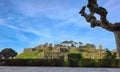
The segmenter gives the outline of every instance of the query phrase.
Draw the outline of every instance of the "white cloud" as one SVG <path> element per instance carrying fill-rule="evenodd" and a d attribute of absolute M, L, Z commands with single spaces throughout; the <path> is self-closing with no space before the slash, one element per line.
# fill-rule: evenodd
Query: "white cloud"
<path fill-rule="evenodd" d="M 51 19 L 55 19 L 66 20 L 70 18 L 75 18 L 75 20 L 77 16 L 77 18 L 81 15 L 77 14 L 79 13 L 79 9 L 71 7 L 72 6 L 68 6 L 64 4 L 55 3 L 57 4 L 53 3 L 44 3 L 40 2 L 42 3 L 38 3 L 34 2 L 36 3 L 32 3 L 29 1 L 30 2 L 27 1 L 23 3 L 20 3 L 17 7 L 18 11 L 24 15 L 24 16 L 37 17 L 43 17 L 41 16 L 47 17 Z"/>
<path fill-rule="evenodd" d="M 61 22 L 54 24 L 56 27 L 61 26 L 59 27 L 64 26 L 67 24 L 73 23 L 75 25 L 81 27 L 87 27 L 87 24 L 84 24 L 84 22 L 87 22 L 82 19 L 84 18 L 79 15 L 79 9 L 75 8 L 70 7 L 72 6 L 63 5 L 65 4 L 53 3 L 41 3 L 43 2 L 39 3 L 34 2 L 36 3 L 34 3 L 26 1 L 26 2 L 18 4 L 17 8 L 19 12 L 20 12 L 25 16 L 30 17 L 34 17 L 32 18 L 37 17 L 46 17 L 53 20 L 62 20 Z"/>
<path fill-rule="evenodd" d="M 41 29 L 43 30 L 39 29 L 40 30 L 35 29 L 34 28 L 34 27 L 29 26 L 25 28 L 20 27 L 19 29 L 19 27 L 7 24 L 3 24 L 5 25 L 1 25 L 3 26 L 13 30 L 16 31 L 16 35 L 15 33 L 16 37 L 16 38 L 18 41 L 19 42 L 30 44 L 27 46 L 33 46 L 33 47 L 38 45 L 42 43 L 49 42 L 50 42 L 54 43 L 55 39 L 54 37 L 49 30 L 45 29 Z M 24 32 L 26 32 L 31 33 L 32 37 L 30 37 L 30 36 L 23 33 Z M 33 35 L 37 35 L 35 36 L 33 38 Z"/>
<path fill-rule="evenodd" d="M 58 17 L 60 16 L 60 13 L 63 13 L 62 11 L 64 11 L 65 10 L 65 7 L 63 7 L 62 5 L 60 7 L 59 4 L 57 5 L 53 3 L 42 3 L 42 2 L 36 3 L 36 2 L 33 3 L 33 2 L 30 2 L 30 1 L 24 1 L 23 3 L 21 3 L 18 5 L 18 9 L 23 15 L 25 15 L 25 16 L 31 16 L 31 17 L 39 17 L 39 16 L 51 16 L 51 15 L 55 15 L 56 14 L 56 15 L 59 15 Z M 62 6 L 62 8 L 61 7 Z M 63 10 L 64 9 L 64 10 Z"/>
<path fill-rule="evenodd" d="M 34 34 L 38 36 L 40 36 L 48 38 L 52 37 L 48 31 L 47 33 L 47 30 L 40 31 L 32 28 L 33 27 L 23 28 L 19 28 L 19 27 L 7 24 L 3 24 L 5 25 L 1 25 L 7 27 L 11 29 L 19 31 L 28 32 Z"/>
<path fill-rule="evenodd" d="M 29 1 L 25 1 L 17 5 L 16 9 L 23 15 L 23 17 L 31 18 L 31 17 L 36 19 L 36 17 L 39 18 L 46 17 L 53 21 L 60 20 L 60 22 L 54 22 L 56 23 L 50 26 L 54 28 L 53 29 L 47 26 L 43 25 L 43 29 L 42 27 L 42 23 L 40 22 L 39 21 L 39 25 L 33 24 L 35 23 L 31 21 L 31 24 L 27 24 L 30 22 L 25 21 L 26 23 L 19 21 L 22 25 L 20 26 L 16 26 L 8 24 L 4 24 L 3 26 L 17 31 L 28 32 L 34 35 L 36 35 L 39 37 L 33 40 L 26 35 L 25 35 L 21 33 L 16 36 L 21 39 L 19 39 L 19 40 L 27 42 L 34 45 L 34 46 L 41 43 L 46 42 L 52 42 L 56 41 L 69 40 L 69 39 L 77 41 L 81 41 L 85 43 L 86 42 L 91 42 L 95 43 L 95 42 L 99 43 L 109 42 L 109 41 L 110 37 L 108 39 L 107 34 L 105 37 L 105 34 L 103 39 L 103 36 L 94 37 L 92 37 L 96 35 L 94 34 L 100 35 L 97 33 L 103 34 L 103 31 L 98 32 L 86 31 L 89 26 L 90 29 L 90 27 L 86 22 L 84 18 L 78 14 L 79 10 L 80 9 L 72 8 L 72 7 L 57 3 L 58 4 L 50 3 L 33 3 Z M 64 27 L 68 27 L 66 26 L 70 24 L 73 24 L 80 28 L 84 28 L 85 31 L 89 33 L 84 33 L 84 31 L 80 31 L 73 29 L 73 30 L 70 34 L 69 30 L 63 29 L 60 28 Z M 107 4 L 106 5 L 106 6 L 110 6 L 111 2 Z M 49 24 L 53 22 L 51 20 Z M 3 21 L 0 21 L 0 25 L 1 23 Z M 47 23 L 49 22 L 45 22 L 45 24 Z M 113 40 L 110 41 L 111 43 Z M 78 32 L 73 32 L 76 31 Z M 109 0 L 111 1 L 113 0 Z M 37 25 L 37 29 L 36 27 Z M 95 28 L 94 30 L 96 30 Z M 72 30 L 72 27 L 71 28 Z M 69 32 L 66 32 L 67 31 Z M 85 34 L 82 34 L 83 33 Z"/>

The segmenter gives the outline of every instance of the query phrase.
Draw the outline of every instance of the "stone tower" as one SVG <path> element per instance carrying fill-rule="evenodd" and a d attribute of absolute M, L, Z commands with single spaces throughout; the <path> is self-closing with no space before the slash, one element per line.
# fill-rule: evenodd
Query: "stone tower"
<path fill-rule="evenodd" d="M 98 47 L 98 52 L 99 50 L 98 54 L 99 52 L 99 59 L 102 59 L 102 46 L 101 43 Z"/>
<path fill-rule="evenodd" d="M 102 50 L 102 46 L 101 43 L 98 47 L 99 50 Z"/>

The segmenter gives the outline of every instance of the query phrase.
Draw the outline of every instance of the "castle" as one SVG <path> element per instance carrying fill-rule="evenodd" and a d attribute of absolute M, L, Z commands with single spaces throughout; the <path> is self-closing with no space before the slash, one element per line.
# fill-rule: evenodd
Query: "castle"
<path fill-rule="evenodd" d="M 67 46 L 59 44 L 55 44 L 54 46 L 51 44 L 45 43 L 47 44 L 37 46 L 33 48 L 25 48 L 23 53 L 26 53 L 39 52 L 37 53 L 42 52 L 42 56 L 39 58 L 48 59 L 56 59 L 60 58 L 64 56 L 64 59 L 67 59 L 67 54 L 71 52 L 71 53 L 76 52 L 82 53 L 83 57 L 87 58 L 96 59 L 102 59 L 102 58 L 106 53 L 105 49 L 102 48 L 102 45 L 99 45 L 97 49 L 95 48 L 89 48 L 91 47 L 87 48 L 88 47 L 84 48 L 78 48 L 74 46 L 73 47 L 69 46 Z"/>

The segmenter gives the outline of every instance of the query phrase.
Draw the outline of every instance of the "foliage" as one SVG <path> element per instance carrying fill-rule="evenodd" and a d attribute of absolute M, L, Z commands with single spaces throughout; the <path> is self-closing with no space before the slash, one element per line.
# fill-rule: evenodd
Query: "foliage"
<path fill-rule="evenodd" d="M 98 64 L 97 60 L 87 59 L 82 59 L 78 62 L 78 66 L 81 67 L 97 67 L 98 65 Z"/>
<path fill-rule="evenodd" d="M 47 48 L 51 51 L 53 48 L 54 47 L 50 46 Z"/>
<path fill-rule="evenodd" d="M 16 53 L 12 48 L 6 48 L 2 50 L 1 53 L 2 57 L 6 58 L 4 59 L 11 57 L 15 57 L 17 55 L 17 51 Z"/>
<path fill-rule="evenodd" d="M 61 59 L 54 59 L 50 60 L 46 59 L 3 59 L 5 60 L 0 60 L 0 62 L 4 61 L 5 62 L 4 65 L 7 66 L 63 66 L 63 62 L 65 62 Z"/>
<path fill-rule="evenodd" d="M 68 49 L 64 48 L 60 48 L 60 51 L 63 52 L 68 52 Z"/>
<path fill-rule="evenodd" d="M 82 57 L 81 53 L 69 53 L 68 56 L 69 61 L 71 58 L 72 60 L 76 59 L 80 60 Z"/>
<path fill-rule="evenodd" d="M 68 59 L 70 66 L 78 66 L 78 61 L 79 63 L 80 59 L 82 59 L 82 57 L 81 53 L 69 53 L 68 55 Z"/>
<path fill-rule="evenodd" d="M 65 62 L 64 60 L 64 65 L 65 67 L 69 67 L 70 65 L 70 63 L 67 59 Z"/>
<path fill-rule="evenodd" d="M 2 59 L 2 56 L 0 51 L 0 59 Z"/>
<path fill-rule="evenodd" d="M 64 61 L 63 59 L 0 59 L 0 62 L 4 62 L 3 63 L 2 65 L 9 66 L 57 66 L 72 67 L 109 67 L 116 68 L 114 67 L 118 68 L 120 64 L 120 60 L 115 60 L 111 63 L 110 64 L 111 60 L 111 59 L 100 60 L 88 59 L 80 59 L 79 61 L 75 62 L 67 60 Z"/>
<path fill-rule="evenodd" d="M 71 47 L 75 47 L 78 43 L 71 40 L 72 41 L 66 41 L 68 40 L 61 42 L 61 44 L 67 46 L 71 45 Z"/>
<path fill-rule="evenodd" d="M 79 46 L 79 47 L 83 45 L 83 43 L 82 42 L 78 42 Z"/>
<path fill-rule="evenodd" d="M 116 57 L 117 57 L 116 53 L 111 53 L 111 51 L 107 49 L 106 50 L 106 54 L 105 54 L 101 63 L 101 66 L 106 67 L 112 67 L 116 66 Z"/>
<path fill-rule="evenodd" d="M 116 60 L 116 53 L 112 53 L 110 50 L 106 49 L 106 53 L 103 58 L 105 59 L 99 60 L 97 59 L 93 60 L 95 59 L 90 59 L 89 55 L 90 57 L 94 56 L 91 54 L 95 54 L 95 53 L 92 53 L 91 48 L 95 48 L 95 45 L 93 44 L 87 43 L 86 45 L 82 45 L 81 41 L 78 49 L 74 51 L 74 48 L 77 48 L 77 46 L 72 49 L 72 47 L 70 51 L 69 52 L 70 46 L 66 47 L 68 46 L 60 46 L 60 50 L 62 50 L 59 52 L 63 53 L 59 56 L 61 57 L 57 59 L 43 59 L 44 57 L 44 52 L 52 52 L 53 47 L 52 44 L 47 44 L 49 43 L 44 44 L 45 47 L 48 47 L 48 49 L 46 50 L 39 49 L 38 51 L 36 50 L 32 51 L 28 53 L 22 53 L 16 56 L 16 59 L 11 60 L 7 59 L 3 60 L 5 61 L 6 65 L 26 66 L 58 66 L 73 67 L 79 67 L 77 66 L 82 67 L 119 67 L 120 63 L 120 61 L 118 60 Z M 16 54 L 16 53 L 13 49 L 13 51 L 9 48 L 7 48 L 3 50 L 0 53 L 0 57 L 2 57 L 4 52 L 4 54 L 7 54 L 5 55 L 4 56 L 8 56 L 4 58 L 9 58 L 8 55 L 12 55 L 13 56 L 10 57 L 14 57 L 13 55 Z M 74 45 L 74 41 L 66 41 L 66 42 L 70 43 Z M 96 58 L 97 57 L 99 56 L 96 52 Z M 4 62 L 2 61 L 0 60 L 0 62 Z M 63 43 L 65 43 L 64 41 Z M 77 51 L 78 50 L 80 51 Z M 87 58 L 89 59 L 86 59 Z"/>
<path fill-rule="evenodd" d="M 106 53 L 104 57 L 102 58 L 107 59 L 116 59 L 117 55 L 116 53 L 111 53 L 111 51 L 107 49 L 106 48 Z"/>
<path fill-rule="evenodd" d="M 87 43 L 87 44 L 83 46 L 86 48 L 95 48 L 97 47 L 93 44 Z"/>

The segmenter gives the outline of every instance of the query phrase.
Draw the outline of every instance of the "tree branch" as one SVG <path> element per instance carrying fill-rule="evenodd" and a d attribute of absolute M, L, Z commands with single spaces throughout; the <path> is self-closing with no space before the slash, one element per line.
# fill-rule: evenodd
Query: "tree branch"
<path fill-rule="evenodd" d="M 96 17 L 90 14 L 89 15 L 85 13 L 85 10 L 86 6 L 84 6 L 79 13 L 81 14 L 81 16 L 85 17 L 86 21 L 90 23 L 91 23 L 91 27 L 100 26 L 100 24 L 101 22 L 96 19 Z M 93 13 L 92 12 L 92 14 L 93 14 Z"/>
<path fill-rule="evenodd" d="M 97 1 L 98 0 L 88 0 L 88 4 L 87 7 L 89 8 L 90 14 L 89 15 L 85 13 L 86 6 L 82 7 L 81 11 L 79 12 L 86 20 L 88 22 L 91 24 L 91 27 L 99 26 L 107 30 L 112 31 L 116 31 L 120 30 L 120 23 L 117 23 L 113 24 L 108 21 L 106 17 L 108 12 L 107 11 L 105 8 L 101 7 L 98 6 Z M 100 15 L 100 21 L 99 19 L 98 21 L 94 15 L 95 13 L 99 15 Z"/>

